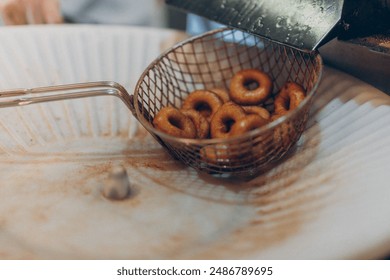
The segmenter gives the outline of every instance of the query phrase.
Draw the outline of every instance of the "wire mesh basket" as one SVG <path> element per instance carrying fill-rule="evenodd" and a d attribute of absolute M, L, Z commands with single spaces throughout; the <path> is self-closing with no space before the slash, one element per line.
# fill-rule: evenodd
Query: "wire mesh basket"
<path fill-rule="evenodd" d="M 160 144 L 175 158 L 199 171 L 226 177 L 247 177 L 257 174 L 284 156 L 297 141 L 305 128 L 311 104 L 322 73 L 322 60 L 317 52 L 306 52 L 289 47 L 233 29 L 219 29 L 187 40 L 175 46 L 156 59 L 144 72 L 138 81 L 133 95 L 129 95 L 125 88 L 116 82 L 108 81 L 61 85 L 28 89 L 19 89 L 0 91 L 0 108 L 6 107 L 23 106 L 36 103 L 104 95 L 116 96 L 123 101 L 133 114 Z M 242 135 L 225 139 L 187 139 L 174 137 L 160 131 L 153 127 L 153 118 L 165 105 L 180 108 L 183 101 L 192 91 L 199 89 L 222 88 L 228 89 L 231 77 L 240 70 L 249 68 L 259 69 L 269 74 L 273 82 L 273 90 L 272 95 L 265 105 L 273 104 L 272 100 L 281 87 L 288 81 L 293 81 L 303 86 L 308 95 L 296 109 L 266 125 Z"/>
<path fill-rule="evenodd" d="M 144 71 L 135 89 L 134 98 L 135 115 L 143 125 L 167 150 L 172 156 L 197 170 L 218 175 L 240 177 L 252 176 L 259 173 L 271 163 L 281 159 L 297 141 L 304 130 L 308 118 L 310 106 L 322 73 L 322 60 L 317 52 L 306 52 L 289 47 L 233 29 L 223 29 L 210 32 L 197 37 L 191 38 L 177 45 L 159 57 Z M 155 115 L 165 106 L 180 108 L 182 103 L 190 92 L 200 89 L 223 88 L 228 89 L 230 81 L 234 74 L 240 70 L 250 68 L 259 69 L 269 74 L 273 81 L 273 91 L 270 103 L 275 95 L 287 81 L 293 81 L 303 86 L 308 95 L 297 109 L 263 127 L 259 128 L 241 136 L 234 137 L 227 139 L 184 139 L 173 137 L 154 128 L 152 122 Z"/>

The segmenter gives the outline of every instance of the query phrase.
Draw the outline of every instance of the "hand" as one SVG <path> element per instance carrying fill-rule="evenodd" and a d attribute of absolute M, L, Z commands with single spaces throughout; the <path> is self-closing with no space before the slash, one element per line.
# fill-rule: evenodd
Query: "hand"
<path fill-rule="evenodd" d="M 64 22 L 61 14 L 59 0 L 0 0 L 0 16 L 3 20 L 4 24 L 9 25 L 36 24 L 52 24 Z"/>

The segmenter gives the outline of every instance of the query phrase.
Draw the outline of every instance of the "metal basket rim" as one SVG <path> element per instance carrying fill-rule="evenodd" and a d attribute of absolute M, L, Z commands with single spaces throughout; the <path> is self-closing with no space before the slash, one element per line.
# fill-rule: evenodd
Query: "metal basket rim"
<path fill-rule="evenodd" d="M 306 94 L 306 98 L 298 105 L 298 107 L 279 118 L 271 122 L 266 125 L 241 135 L 225 138 L 203 139 L 191 139 L 172 136 L 157 129 L 143 118 L 138 118 L 139 115 L 142 115 L 137 101 L 138 91 L 148 72 L 165 57 L 170 53 L 179 48 L 187 44 L 199 39 L 230 30 L 236 30 L 245 33 L 244 31 L 239 30 L 229 27 L 225 27 L 206 32 L 199 35 L 188 38 L 176 44 L 162 53 L 151 62 L 141 75 L 134 90 L 134 106 L 137 120 L 150 132 L 158 136 L 162 139 L 187 145 L 197 145 L 201 146 L 212 145 L 224 145 L 251 137 L 258 136 L 286 122 L 291 119 L 302 110 L 312 99 L 322 79 L 323 71 L 323 61 L 320 54 L 316 49 L 310 52 L 291 47 L 265 37 L 252 34 L 250 35 L 258 37 L 265 41 L 284 46 L 284 47 L 294 49 L 302 53 L 314 55 L 319 68 L 317 80 L 310 92 Z"/>

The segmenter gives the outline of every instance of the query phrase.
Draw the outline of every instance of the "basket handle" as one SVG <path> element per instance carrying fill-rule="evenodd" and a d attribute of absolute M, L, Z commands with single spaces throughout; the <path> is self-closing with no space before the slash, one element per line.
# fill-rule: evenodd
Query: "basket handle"
<path fill-rule="evenodd" d="M 115 82 L 109 81 L 101 81 L 99 82 L 80 83 L 72 84 L 51 86 L 26 89 L 17 89 L 2 91 L 0 91 L 0 108 L 24 106 L 32 104 L 54 101 L 74 99 L 98 96 L 114 96 L 120 98 L 126 105 L 134 115 L 135 111 L 133 101 L 133 96 L 130 95 L 123 86 Z"/>

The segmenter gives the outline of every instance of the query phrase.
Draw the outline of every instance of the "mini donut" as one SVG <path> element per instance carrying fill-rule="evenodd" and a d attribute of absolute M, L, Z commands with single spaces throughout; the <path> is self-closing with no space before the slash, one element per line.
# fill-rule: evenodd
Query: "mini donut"
<path fill-rule="evenodd" d="M 232 102 L 228 102 L 221 106 L 215 114 L 212 119 L 210 125 L 210 134 L 212 138 L 226 138 L 230 137 L 230 131 L 232 126 L 238 121 L 242 118 L 246 116 L 244 109 L 240 106 Z"/>
<path fill-rule="evenodd" d="M 177 109 L 172 107 L 164 107 L 157 113 L 153 120 L 154 127 L 161 131 L 173 136 L 177 137 L 186 138 L 192 138 L 190 139 L 196 138 L 196 128 L 193 122 L 187 116 L 182 113 Z"/>
<path fill-rule="evenodd" d="M 282 88 L 279 93 L 276 97 L 274 103 L 275 110 L 275 114 L 279 115 L 283 115 L 294 109 L 298 107 L 300 103 L 304 100 L 305 96 L 305 90 L 298 84 L 294 82 L 287 82 Z"/>
<path fill-rule="evenodd" d="M 197 111 L 190 109 L 192 110 L 181 110 L 182 113 L 186 116 L 191 119 L 191 120 L 195 126 L 196 130 L 197 138 L 202 139 L 204 139 L 208 137 L 210 129 L 210 125 L 206 118 L 203 116 Z"/>
<path fill-rule="evenodd" d="M 270 94 L 272 90 L 272 81 L 270 77 L 264 72 L 256 69 L 246 69 L 240 71 L 235 74 L 231 80 L 230 85 L 230 98 L 235 102 L 240 105 L 256 105 L 267 99 Z M 254 89 L 251 88 L 252 85 L 256 85 Z"/>
<path fill-rule="evenodd" d="M 207 162 L 212 164 L 225 163 L 229 162 L 230 158 L 232 157 L 230 153 L 229 147 L 228 145 L 220 144 L 215 144 L 213 145 L 209 145 L 201 148 L 200 153 L 202 159 Z"/>
<path fill-rule="evenodd" d="M 218 168 L 236 168 L 242 166 L 245 162 L 242 157 L 242 147 L 241 143 L 231 143 L 229 144 L 214 144 L 206 146 L 200 149 L 200 154 L 203 161 L 211 165 L 218 166 Z"/>
<path fill-rule="evenodd" d="M 274 121 L 280 118 L 281 117 L 282 117 L 286 114 L 278 114 L 274 113 L 271 117 L 271 121 Z"/>
<path fill-rule="evenodd" d="M 244 111 L 248 114 L 254 114 L 258 115 L 262 118 L 267 120 L 270 119 L 271 116 L 268 110 L 262 107 L 256 106 L 243 106 Z"/>
<path fill-rule="evenodd" d="M 192 109 L 199 112 L 202 115 L 209 121 L 210 121 L 212 117 L 218 110 L 220 106 L 222 106 L 223 102 L 220 97 L 214 93 L 210 91 L 206 90 L 196 90 L 191 92 L 184 101 L 182 107 L 183 110 L 188 110 Z"/>
<path fill-rule="evenodd" d="M 275 127 L 273 135 L 273 140 L 274 144 L 277 148 L 277 150 L 281 150 L 280 151 L 288 149 L 292 144 L 293 136 L 294 135 L 296 134 L 291 123 L 287 122 L 284 122 Z M 274 121 L 278 119 L 283 116 L 285 115 L 283 114 L 276 114 L 272 115 L 271 120 Z"/>
<path fill-rule="evenodd" d="M 216 94 L 223 102 L 224 103 L 228 102 L 230 101 L 230 97 L 228 91 L 224 90 L 226 89 L 220 88 L 215 88 L 208 90 Z"/>
<path fill-rule="evenodd" d="M 233 136 L 241 135 L 245 133 L 261 127 L 262 126 L 266 125 L 269 121 L 268 120 L 263 118 L 256 114 L 250 114 L 241 119 L 235 123 L 234 124 L 231 128 L 230 135 Z"/>

